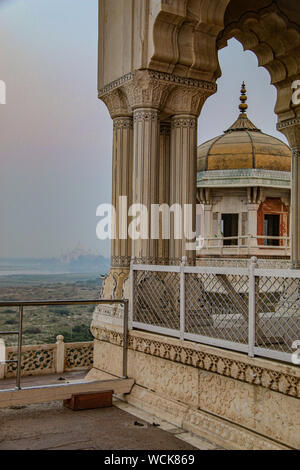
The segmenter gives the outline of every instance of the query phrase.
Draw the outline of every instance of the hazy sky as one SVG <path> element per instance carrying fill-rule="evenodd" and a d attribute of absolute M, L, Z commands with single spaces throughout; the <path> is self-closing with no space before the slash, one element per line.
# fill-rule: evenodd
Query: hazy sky
<path fill-rule="evenodd" d="M 101 202 L 111 202 L 111 157 L 112 123 L 105 105 L 97 99 L 97 0 L 0 0 L 0 79 L 5 81 L 7 88 L 7 104 L 0 107 L 0 257 L 33 257 L 56 256 L 73 248 L 79 241 L 87 248 L 95 249 L 109 257 L 109 243 L 99 241 L 96 237 L 96 208 Z M 276 118 L 274 111 L 276 92 L 265 69 L 258 68 L 256 56 L 250 52 L 244 52 L 240 44 L 234 40 L 219 55 L 223 76 L 218 80 L 219 92 L 207 101 L 199 120 L 199 143 L 221 134 L 237 118 L 241 81 L 246 80 L 248 90 L 249 118 L 265 132 L 285 140 L 282 135 L 276 132 Z"/>

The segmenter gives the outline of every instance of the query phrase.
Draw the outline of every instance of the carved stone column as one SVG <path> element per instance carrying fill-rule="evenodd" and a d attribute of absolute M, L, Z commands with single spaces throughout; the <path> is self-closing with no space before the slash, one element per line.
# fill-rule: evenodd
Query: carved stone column
<path fill-rule="evenodd" d="M 197 150 L 197 118 L 192 115 L 184 115 L 177 115 L 172 118 L 171 139 L 170 185 L 170 205 L 179 204 L 181 211 L 181 239 L 176 239 L 176 229 L 174 219 L 172 214 L 170 249 L 170 261 L 174 264 L 179 264 L 183 256 L 187 256 L 187 263 L 193 265 L 195 262 L 196 253 L 195 248 L 190 249 L 187 244 L 195 244 L 196 240 L 195 235 L 187 233 L 188 230 L 196 232 L 196 194 Z"/>
<path fill-rule="evenodd" d="M 253 248 L 251 249 L 257 250 L 257 244 L 258 246 L 257 239 L 257 227 L 257 213 L 259 206 L 259 204 L 255 203 L 249 203 L 247 204 L 248 214 L 248 233 L 249 237 L 248 248 Z"/>
<path fill-rule="evenodd" d="M 122 87 L 130 106 L 133 111 L 134 128 L 133 161 L 133 182 L 132 186 L 133 194 L 133 204 L 138 205 L 143 205 L 146 212 L 141 219 L 145 222 L 143 228 L 144 233 L 141 238 L 132 239 L 132 254 L 137 263 L 155 264 L 158 260 L 158 248 L 157 225 L 152 215 L 153 205 L 159 204 L 159 190 L 160 178 L 159 174 L 160 166 L 160 113 L 168 95 L 174 86 L 167 81 L 162 80 L 159 74 L 147 70 L 143 71 L 135 71 L 133 78 Z M 140 214 L 135 213 L 133 218 Z"/>
<path fill-rule="evenodd" d="M 300 118 L 294 118 L 294 119 L 282 121 L 277 125 L 277 129 L 283 133 L 287 138 L 292 149 L 292 167 L 291 171 L 292 179 L 291 204 L 291 217 L 292 221 L 291 228 L 291 264 L 293 269 L 300 269 Z"/>
<path fill-rule="evenodd" d="M 291 256 L 292 268 L 296 269 L 300 269 L 300 145 L 292 148 L 292 190 L 291 194 L 292 220 L 292 228 L 291 237 L 292 241 L 291 248 Z"/>
<path fill-rule="evenodd" d="M 206 249 L 206 254 L 210 254 L 209 248 L 211 245 L 211 241 L 208 239 L 212 237 L 212 204 L 206 203 L 204 206 L 204 243 L 203 245 L 204 253 Z"/>
<path fill-rule="evenodd" d="M 134 111 L 134 140 L 133 163 L 133 204 L 143 205 L 146 211 L 146 214 L 141 214 L 145 223 L 144 227 L 145 234 L 140 238 L 132 241 L 133 256 L 137 263 L 150 264 L 155 264 L 157 259 L 157 240 L 151 238 L 153 226 L 153 221 L 151 217 L 151 206 L 158 203 L 158 184 L 159 180 L 158 176 L 159 166 L 159 110 L 152 108 L 139 108 Z"/>
<path fill-rule="evenodd" d="M 133 133 L 133 121 L 132 117 L 118 117 L 114 119 L 113 127 L 113 136 L 112 181 L 112 204 L 116 212 L 115 228 L 116 238 L 111 239 L 111 268 L 109 276 L 106 280 L 103 292 L 103 297 L 108 298 L 122 298 L 124 294 L 123 290 L 125 281 L 128 279 L 131 259 L 131 243 L 128 237 L 128 209 L 132 203 L 132 155 Z"/>
<path fill-rule="evenodd" d="M 100 98 L 106 103 L 113 120 L 113 140 L 112 163 L 112 204 L 115 209 L 116 218 L 115 221 L 115 233 L 116 237 L 111 240 L 111 269 L 104 283 L 103 290 L 103 297 L 107 299 L 128 297 L 128 292 L 124 293 L 124 287 L 129 277 L 131 254 L 131 245 L 128 235 L 128 209 L 132 203 L 132 164 L 133 142 L 133 119 L 130 115 L 131 111 L 127 104 L 126 97 L 118 90 L 114 90 Z"/>
<path fill-rule="evenodd" d="M 171 123 L 167 122 L 162 122 L 160 126 L 160 145 L 159 168 L 159 177 L 158 200 L 159 206 L 165 204 L 169 205 L 170 199 L 170 145 Z M 163 230 L 164 230 L 162 218 L 161 216 L 159 227 L 159 237 L 157 250 L 158 260 L 157 258 L 158 264 L 169 264 L 169 239 L 164 237 Z"/>

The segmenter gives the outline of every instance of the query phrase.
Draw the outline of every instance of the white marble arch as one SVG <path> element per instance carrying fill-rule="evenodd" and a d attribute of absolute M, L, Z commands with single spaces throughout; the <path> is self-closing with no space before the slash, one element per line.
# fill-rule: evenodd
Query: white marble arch
<path fill-rule="evenodd" d="M 159 111 L 159 121 L 165 121 L 175 115 L 198 116 L 207 97 L 216 91 L 215 83 L 221 72 L 218 60 L 218 49 L 226 46 L 229 39 L 233 37 L 240 41 L 245 49 L 253 51 L 257 56 L 259 66 L 263 66 L 269 71 L 272 84 L 277 88 L 277 100 L 275 110 L 278 117 L 278 129 L 285 134 L 292 149 L 293 168 L 292 203 L 293 210 L 292 223 L 293 240 L 292 245 L 292 257 L 294 267 L 300 267 L 300 166 L 298 162 L 300 154 L 300 106 L 292 103 L 292 83 L 300 77 L 300 4 L 291 0 L 274 0 L 271 5 L 269 0 L 251 0 L 244 2 L 237 0 L 99 0 L 99 78 L 98 82 L 99 96 L 107 105 L 113 117 L 132 116 L 134 109 L 153 108 Z M 141 91 L 138 104 L 135 98 L 136 91 Z M 197 97 L 194 90 L 201 87 L 201 92 Z M 135 81 L 133 88 L 124 84 Z M 152 71 L 156 75 L 149 77 L 147 71 Z M 176 86 L 180 81 L 181 87 Z"/>

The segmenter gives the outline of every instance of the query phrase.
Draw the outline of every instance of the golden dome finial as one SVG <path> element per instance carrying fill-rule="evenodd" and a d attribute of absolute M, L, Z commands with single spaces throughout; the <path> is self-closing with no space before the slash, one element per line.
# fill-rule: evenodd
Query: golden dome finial
<path fill-rule="evenodd" d="M 247 92 L 245 83 L 244 80 L 242 86 L 241 91 L 241 95 L 240 99 L 241 103 L 239 106 L 240 112 L 243 114 L 245 114 L 248 108 L 248 105 L 246 104 L 247 98 L 248 100 L 246 93 Z"/>

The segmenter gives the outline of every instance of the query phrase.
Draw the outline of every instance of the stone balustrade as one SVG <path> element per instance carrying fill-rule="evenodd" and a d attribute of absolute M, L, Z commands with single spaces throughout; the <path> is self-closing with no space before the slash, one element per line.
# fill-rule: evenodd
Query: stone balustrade
<path fill-rule="evenodd" d="M 65 343 L 63 335 L 58 335 L 56 344 L 28 345 L 22 346 L 22 357 L 21 376 L 36 376 L 49 374 L 62 373 L 66 371 L 90 369 L 93 365 L 93 342 Z M 6 347 L 4 340 L 0 339 L 0 379 L 15 377 L 18 363 L 14 362 L 6 364 L 2 361 L 13 360 L 17 360 L 17 347 Z"/>

